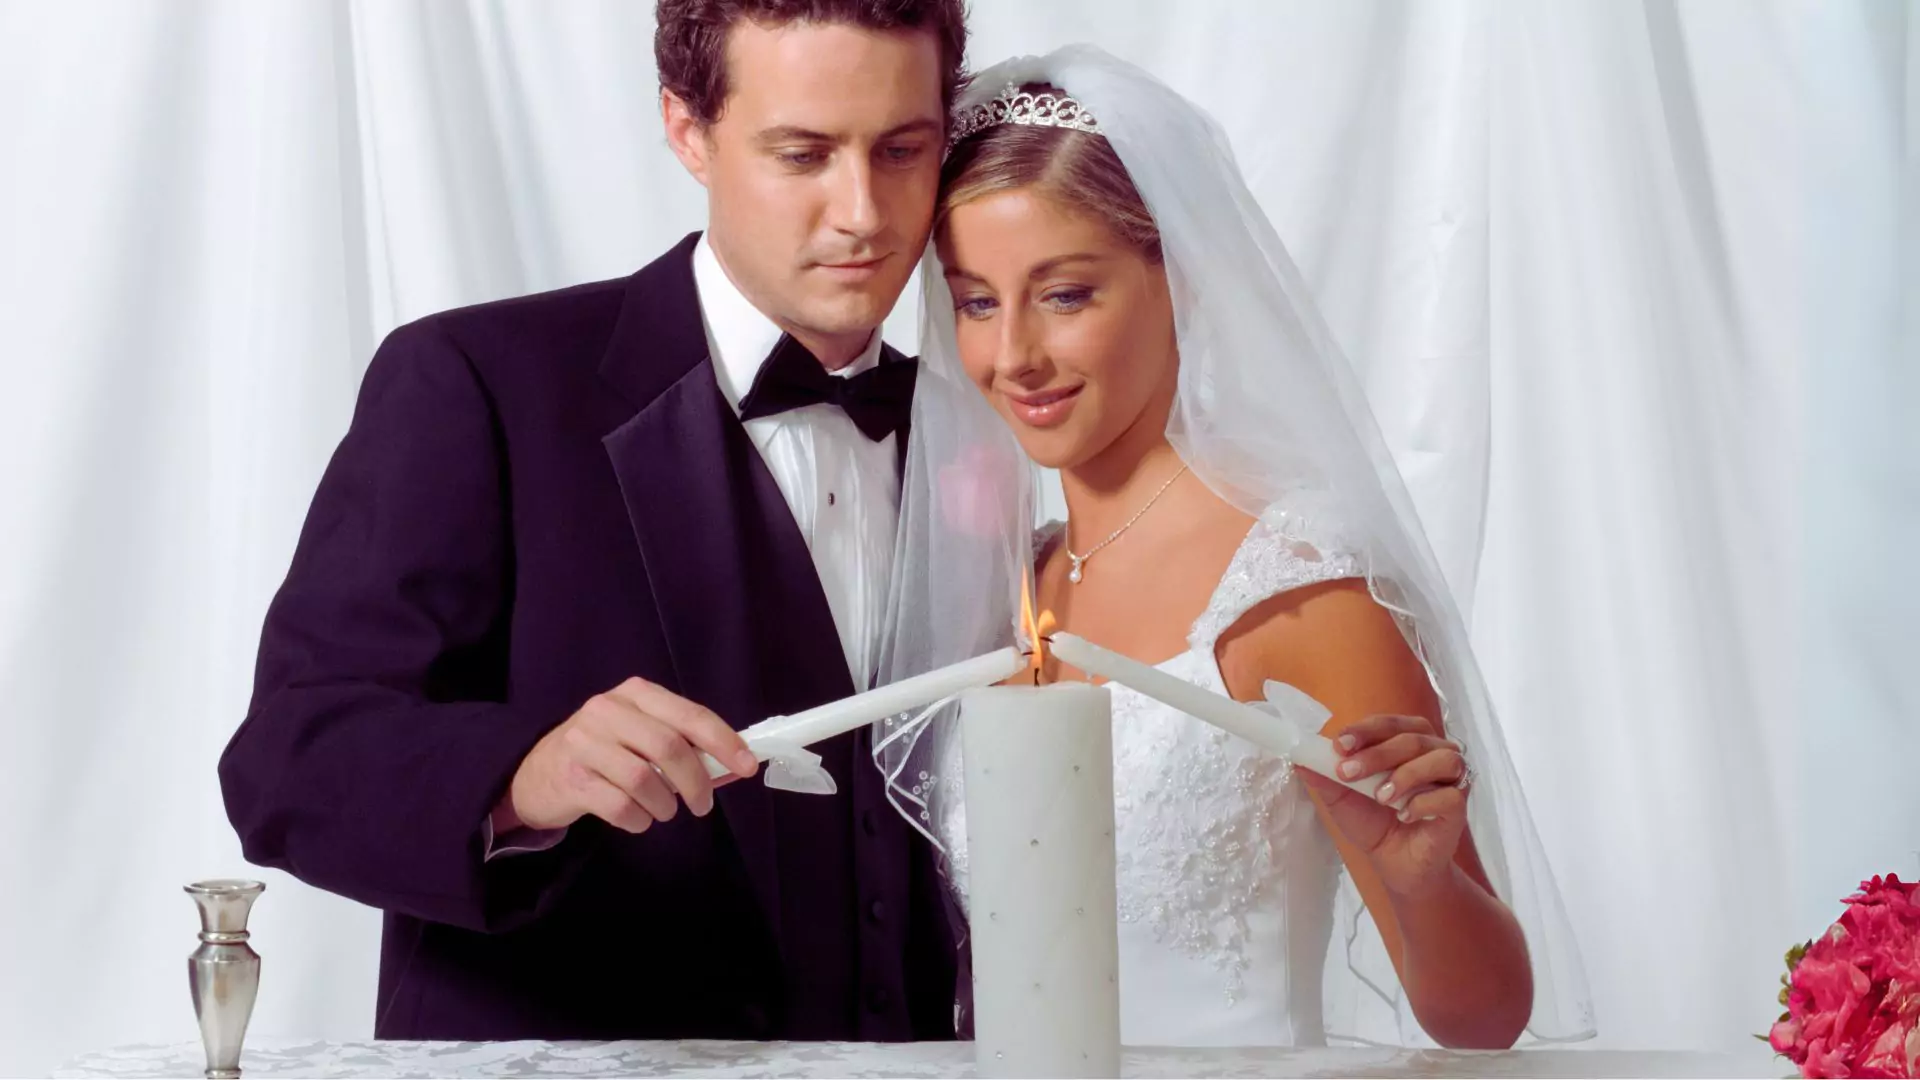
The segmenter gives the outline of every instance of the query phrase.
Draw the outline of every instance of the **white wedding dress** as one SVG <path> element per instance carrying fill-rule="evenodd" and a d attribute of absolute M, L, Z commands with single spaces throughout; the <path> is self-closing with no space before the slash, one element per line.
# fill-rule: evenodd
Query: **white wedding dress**
<path fill-rule="evenodd" d="M 1323 1046 L 1322 981 L 1333 929 L 1339 858 L 1302 785 L 1293 781 L 1290 762 L 1122 686 L 1111 685 L 1122 1041 L 1135 1046 Z M 1158 666 L 1164 671 L 1217 692 L 1227 692 L 1214 651 L 1220 636 L 1259 603 L 1277 594 L 1324 581 L 1363 576 L 1358 560 L 1325 530 L 1312 530 L 1307 517 L 1275 507 L 1254 524 L 1190 632 L 1186 651 Z M 958 739 L 937 747 L 937 783 L 947 789 L 935 825 L 963 911 L 967 906 L 967 841 Z M 1059 530 L 1057 524 L 1035 539 L 1036 552 Z"/>

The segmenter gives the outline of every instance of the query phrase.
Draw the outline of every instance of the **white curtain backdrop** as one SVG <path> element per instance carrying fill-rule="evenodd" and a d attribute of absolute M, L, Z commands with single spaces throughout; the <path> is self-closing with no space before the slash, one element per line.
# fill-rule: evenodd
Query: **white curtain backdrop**
<path fill-rule="evenodd" d="M 1474 633 L 1585 951 L 1606 1047 L 1731 1047 L 1771 1021 L 1781 951 L 1820 930 L 1861 876 L 1920 869 L 1914 549 L 1920 530 L 1920 8 L 1893 0 L 1274 2 L 1270 0 L 973 0 L 975 64 L 1090 39 L 1153 70 L 1216 114 L 1363 377 Z M 703 220 L 704 198 L 665 150 L 655 111 L 650 4 L 634 1 L 0 3 L 0 875 L 0 1073 L 45 1072 L 77 1052 L 131 1042 L 197 1039 L 182 968 L 197 926 L 184 882 L 248 872 L 222 812 L 213 763 L 246 708 L 256 632 L 374 344 L 394 324 L 449 306 L 629 273 Z M 265 966 L 254 1034 L 346 1038 L 371 1032 L 378 916 L 274 873 L 253 922 Z M 910 304 L 888 326 L 897 344 L 913 345 Z"/>

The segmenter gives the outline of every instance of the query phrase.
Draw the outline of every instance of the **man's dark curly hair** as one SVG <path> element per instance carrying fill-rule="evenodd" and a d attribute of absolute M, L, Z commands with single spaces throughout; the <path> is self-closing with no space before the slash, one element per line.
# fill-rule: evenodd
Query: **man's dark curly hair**
<path fill-rule="evenodd" d="M 725 49 L 730 29 L 742 18 L 764 26 L 780 26 L 799 21 L 849 25 L 877 31 L 924 30 L 933 33 L 939 42 L 943 68 L 942 86 L 943 104 L 948 111 L 965 82 L 965 0 L 657 0 L 654 50 L 662 88 L 682 98 L 699 124 L 710 125 L 719 119 L 729 92 Z"/>

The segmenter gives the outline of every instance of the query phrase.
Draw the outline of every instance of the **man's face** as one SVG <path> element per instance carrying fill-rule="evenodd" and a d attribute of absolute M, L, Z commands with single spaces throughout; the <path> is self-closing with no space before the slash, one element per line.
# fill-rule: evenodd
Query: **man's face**
<path fill-rule="evenodd" d="M 709 192 L 709 241 L 732 280 L 759 309 L 835 368 L 853 358 L 892 308 L 925 247 L 934 209 L 944 134 L 939 46 L 933 34 L 921 32 L 879 32 L 843 25 L 796 22 L 770 29 L 742 19 L 728 35 L 728 96 L 715 123 L 702 130 L 677 99 L 665 94 L 662 105 L 674 151 Z"/>

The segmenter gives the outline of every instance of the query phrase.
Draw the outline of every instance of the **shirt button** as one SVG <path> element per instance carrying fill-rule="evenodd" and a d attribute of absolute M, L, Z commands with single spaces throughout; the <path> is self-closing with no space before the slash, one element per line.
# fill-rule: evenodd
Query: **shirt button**
<path fill-rule="evenodd" d="M 869 904 L 869 918 L 871 922 L 877 925 L 883 922 L 885 915 L 885 906 L 883 901 L 876 899 Z"/>
<path fill-rule="evenodd" d="M 830 507 L 835 505 L 836 501 L 836 494 L 829 491 L 827 503 Z"/>

